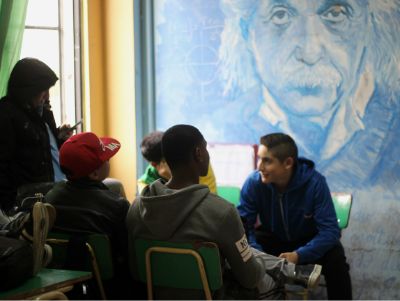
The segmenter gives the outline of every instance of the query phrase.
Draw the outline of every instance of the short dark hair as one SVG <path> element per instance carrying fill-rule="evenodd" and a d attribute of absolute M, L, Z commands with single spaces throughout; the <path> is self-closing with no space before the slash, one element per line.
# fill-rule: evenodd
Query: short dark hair
<path fill-rule="evenodd" d="M 142 155 L 147 161 L 159 163 L 163 158 L 162 150 L 161 145 L 161 140 L 164 133 L 160 131 L 154 131 L 144 137 L 140 145 Z"/>
<path fill-rule="evenodd" d="M 260 143 L 269 149 L 276 158 L 282 163 L 286 158 L 291 157 L 297 162 L 298 154 L 298 149 L 295 142 L 289 135 L 282 133 L 273 133 L 260 137 Z"/>
<path fill-rule="evenodd" d="M 190 125 L 181 124 L 170 127 L 164 134 L 162 138 L 162 150 L 165 159 L 167 163 L 171 170 L 189 163 L 193 155 L 195 148 L 199 146 L 204 142 L 204 138 L 200 131 L 195 127 Z"/>

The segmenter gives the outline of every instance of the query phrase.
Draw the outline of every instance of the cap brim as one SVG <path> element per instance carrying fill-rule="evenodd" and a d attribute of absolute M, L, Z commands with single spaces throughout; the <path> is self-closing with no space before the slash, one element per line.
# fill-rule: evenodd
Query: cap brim
<path fill-rule="evenodd" d="M 113 138 L 107 137 L 102 137 L 100 138 L 99 138 L 102 142 L 103 143 L 104 151 L 101 155 L 101 159 L 104 161 L 107 161 L 117 153 L 121 147 L 121 145 L 119 141 Z"/>

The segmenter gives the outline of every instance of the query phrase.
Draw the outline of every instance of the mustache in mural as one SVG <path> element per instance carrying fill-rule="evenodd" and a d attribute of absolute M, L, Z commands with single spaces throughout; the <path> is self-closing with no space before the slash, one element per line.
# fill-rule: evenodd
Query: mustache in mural
<path fill-rule="evenodd" d="M 338 71 L 330 66 L 318 65 L 319 66 L 307 67 L 301 67 L 296 69 L 288 68 L 284 68 L 282 78 L 285 86 L 288 87 L 298 89 L 313 89 L 333 87 L 337 88 L 341 85 L 342 78 Z"/>

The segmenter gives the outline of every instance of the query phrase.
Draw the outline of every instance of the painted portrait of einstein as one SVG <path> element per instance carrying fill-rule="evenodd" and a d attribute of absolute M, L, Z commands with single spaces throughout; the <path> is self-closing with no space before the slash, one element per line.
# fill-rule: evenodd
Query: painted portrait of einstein
<path fill-rule="evenodd" d="M 258 90 L 263 101 L 253 121 L 254 125 L 272 131 L 283 131 L 293 136 L 298 143 L 303 154 L 318 162 L 322 167 L 338 160 L 334 167 L 326 171 L 338 174 L 350 167 L 353 171 L 352 175 L 364 179 L 371 176 L 372 169 L 383 163 L 380 157 L 386 154 L 388 144 L 398 150 L 399 142 L 392 140 L 390 136 L 398 129 L 400 63 L 399 59 L 400 25 L 400 1 L 394 0 L 369 1 L 365 0 L 346 0 L 340 1 L 318 0 L 221 0 L 221 7 L 225 17 L 219 52 L 221 63 L 221 76 L 225 82 L 224 93 L 232 95 L 246 95 L 247 91 Z M 372 163 L 369 167 L 364 162 Z"/>

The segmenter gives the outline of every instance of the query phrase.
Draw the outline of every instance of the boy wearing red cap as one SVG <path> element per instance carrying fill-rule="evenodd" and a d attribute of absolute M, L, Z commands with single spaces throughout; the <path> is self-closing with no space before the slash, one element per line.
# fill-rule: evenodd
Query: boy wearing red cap
<path fill-rule="evenodd" d="M 53 229 L 61 231 L 91 233 L 102 233 L 108 235 L 111 242 L 117 277 L 116 283 L 121 284 L 121 279 L 130 279 L 126 270 L 127 246 L 127 232 L 125 224 L 125 219 L 130 203 L 125 199 L 110 190 L 102 182 L 109 174 L 110 168 L 109 159 L 117 153 L 121 146 L 119 142 L 112 138 L 98 138 L 94 133 L 86 132 L 72 136 L 60 147 L 60 164 L 69 181 L 57 183 L 45 196 L 45 200 L 53 205 L 57 211 L 57 217 Z M 108 297 L 114 298 L 125 297 L 112 295 L 114 293 L 121 293 L 120 288 L 109 291 Z"/>

